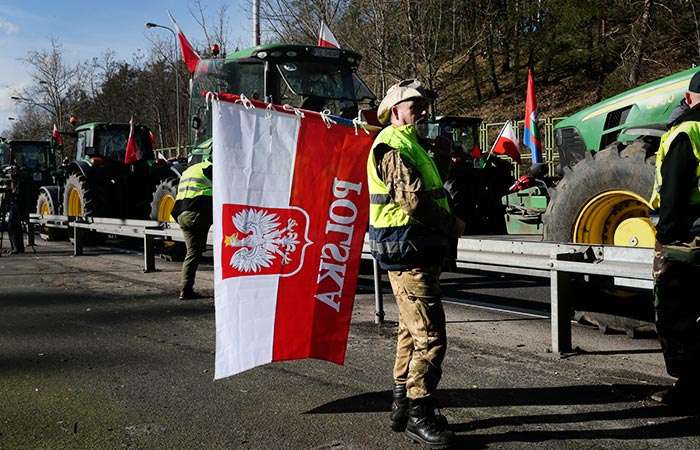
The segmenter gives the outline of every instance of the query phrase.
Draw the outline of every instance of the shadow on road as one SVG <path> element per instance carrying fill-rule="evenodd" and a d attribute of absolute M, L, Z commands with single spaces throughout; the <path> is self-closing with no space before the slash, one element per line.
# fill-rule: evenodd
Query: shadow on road
<path fill-rule="evenodd" d="M 438 405 L 447 408 L 518 406 L 573 405 L 593 405 L 637 401 L 648 397 L 662 387 L 652 385 L 621 384 L 617 385 L 592 385 L 522 388 L 486 388 L 464 389 L 441 389 L 435 394 Z M 360 413 L 390 411 L 391 401 L 391 390 L 366 393 L 333 401 L 310 410 L 306 414 Z"/>

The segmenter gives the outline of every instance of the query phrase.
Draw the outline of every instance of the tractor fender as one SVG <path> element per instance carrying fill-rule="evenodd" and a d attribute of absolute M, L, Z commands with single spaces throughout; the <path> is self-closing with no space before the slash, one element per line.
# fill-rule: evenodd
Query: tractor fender
<path fill-rule="evenodd" d="M 88 162 L 84 161 L 74 161 L 68 165 L 68 169 L 67 172 L 68 174 L 72 173 L 76 173 L 81 175 L 87 178 L 92 174 L 93 168 Z"/>

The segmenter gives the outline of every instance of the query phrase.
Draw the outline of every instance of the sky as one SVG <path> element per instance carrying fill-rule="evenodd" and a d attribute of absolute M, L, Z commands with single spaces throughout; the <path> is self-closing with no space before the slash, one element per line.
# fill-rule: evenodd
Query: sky
<path fill-rule="evenodd" d="M 8 118 L 18 114 L 19 110 L 10 95 L 30 83 L 30 69 L 20 60 L 30 51 L 50 48 L 50 39 L 55 38 L 62 44 L 66 58 L 70 64 L 101 56 L 108 49 L 114 51 L 117 59 L 131 60 L 131 55 L 140 50 L 148 49 L 150 45 L 146 35 L 160 33 L 159 39 L 171 34 L 166 30 L 158 29 L 145 30 L 144 23 L 151 22 L 171 26 L 167 13 L 171 11 L 179 25 L 190 41 L 204 41 L 203 33 L 190 14 L 191 0 L 91 0 L 0 0 L 0 132 L 9 128 L 11 124 Z M 252 24 L 250 20 L 246 0 L 231 0 L 226 2 L 229 6 L 230 25 L 232 42 L 240 42 L 242 46 L 252 45 Z M 212 13 L 219 8 L 223 0 L 208 1 L 202 0 L 202 4 Z"/>

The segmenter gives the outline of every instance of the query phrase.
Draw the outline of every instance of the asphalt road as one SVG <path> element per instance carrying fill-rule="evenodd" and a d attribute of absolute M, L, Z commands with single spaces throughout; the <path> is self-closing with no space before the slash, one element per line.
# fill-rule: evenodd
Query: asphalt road
<path fill-rule="evenodd" d="M 387 424 L 396 315 L 391 299 L 387 297 L 387 324 L 381 328 L 374 326 L 372 284 L 365 275 L 357 295 L 345 366 L 310 360 L 271 364 L 214 383 L 214 312 L 212 299 L 180 303 L 175 297 L 179 264 L 158 261 L 159 273 L 143 274 L 140 254 L 105 247 L 87 250 L 85 257 L 72 257 L 68 243 L 41 243 L 37 253 L 0 258 L 0 449 L 222 448 L 419 449 L 400 434 L 392 433 Z M 456 448 L 659 448 L 700 449 L 700 419 L 676 414 L 647 400 L 649 394 L 672 381 L 666 376 L 657 342 L 649 339 L 633 340 L 623 335 L 603 335 L 593 328 L 574 326 L 574 344 L 583 351 L 563 359 L 550 353 L 548 319 L 449 303 L 447 307 L 449 346 L 439 400 L 458 438 Z M 547 302 L 548 286 L 537 280 L 463 275 L 448 276 L 445 290 L 465 301 L 496 304 L 530 302 L 529 307 Z M 198 282 L 205 292 L 212 281 L 211 264 L 204 264 Z"/>

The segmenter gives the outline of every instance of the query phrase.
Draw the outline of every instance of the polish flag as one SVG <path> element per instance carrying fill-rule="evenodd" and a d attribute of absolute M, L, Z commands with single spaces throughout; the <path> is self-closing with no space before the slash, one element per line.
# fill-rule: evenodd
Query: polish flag
<path fill-rule="evenodd" d="M 176 29 L 179 46 L 181 50 L 183 60 L 188 69 L 191 74 L 195 72 L 197 65 L 201 58 L 187 39 L 186 37 L 175 20 L 173 15 L 168 11 L 169 16 L 173 25 Z"/>
<path fill-rule="evenodd" d="M 365 161 L 373 138 L 334 117 L 333 123 L 312 112 L 290 112 L 278 107 L 267 109 L 265 104 L 255 101 L 236 104 L 237 96 L 221 93 L 213 103 L 213 191 L 214 213 L 216 346 L 215 378 L 220 379 L 266 363 L 291 359 L 314 358 L 342 364 L 344 360 L 365 230 L 368 219 L 368 196 Z"/>
<path fill-rule="evenodd" d="M 62 135 L 61 134 L 56 125 L 57 124 L 53 124 L 52 137 L 53 138 L 56 145 L 63 145 Z"/>
<path fill-rule="evenodd" d="M 497 138 L 492 147 L 491 152 L 497 154 L 509 156 L 511 158 L 519 164 L 521 163 L 521 160 L 519 148 L 519 142 L 511 122 L 512 121 L 508 121 L 501 130 Z"/>
<path fill-rule="evenodd" d="M 331 31 L 326 24 L 322 20 L 318 42 L 318 46 L 324 47 L 341 48 L 337 40 Z"/>
<path fill-rule="evenodd" d="M 132 164 L 138 161 L 139 150 L 136 142 L 134 126 L 132 117 L 129 122 L 130 126 L 130 130 L 127 142 L 125 155 L 124 160 L 125 165 Z"/>

